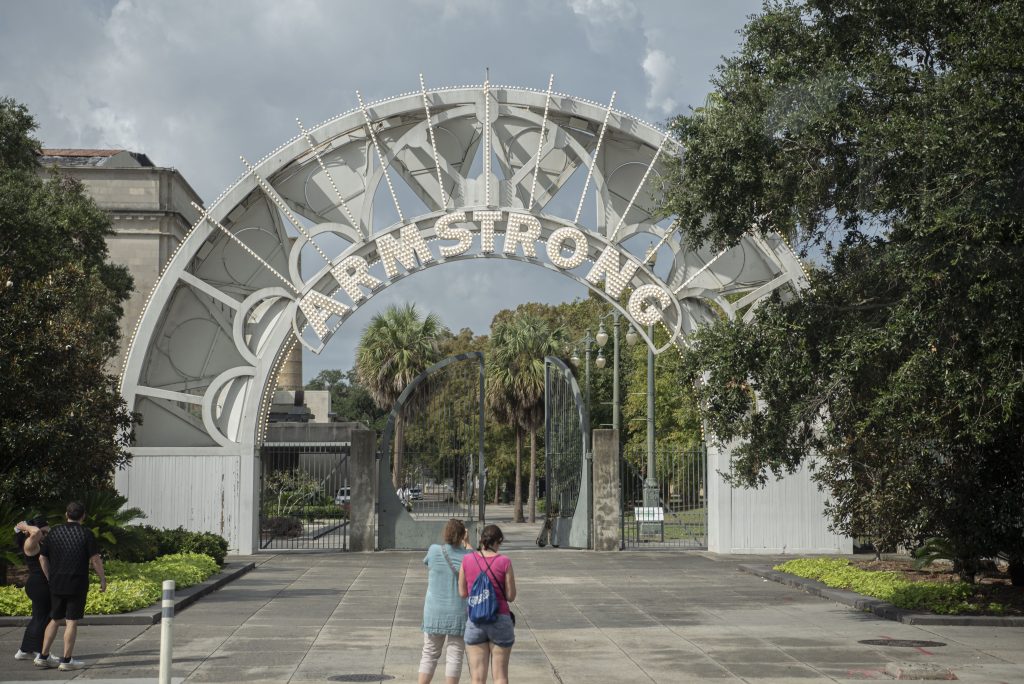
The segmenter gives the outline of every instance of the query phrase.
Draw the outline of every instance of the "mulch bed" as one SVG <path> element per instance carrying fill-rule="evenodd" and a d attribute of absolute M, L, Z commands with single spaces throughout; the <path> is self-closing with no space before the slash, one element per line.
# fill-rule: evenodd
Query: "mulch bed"
<path fill-rule="evenodd" d="M 978 573 L 970 603 L 979 607 L 977 611 L 967 611 L 962 614 L 1024 616 L 1024 587 L 1015 587 L 1011 585 L 1005 564 L 1000 564 L 995 567 Z M 930 567 L 916 571 L 909 560 L 882 559 L 884 560 L 853 560 L 852 564 L 862 569 L 872 571 L 889 571 L 898 573 L 908 580 L 915 581 L 942 582 L 957 582 L 959 578 L 948 563 L 937 562 Z M 990 603 L 998 603 L 1004 607 L 1003 612 L 999 613 L 981 609 Z"/>

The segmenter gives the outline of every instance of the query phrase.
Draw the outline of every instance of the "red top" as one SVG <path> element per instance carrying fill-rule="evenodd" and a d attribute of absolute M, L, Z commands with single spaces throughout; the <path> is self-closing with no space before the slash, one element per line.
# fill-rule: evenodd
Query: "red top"
<path fill-rule="evenodd" d="M 463 558 L 462 567 L 465 571 L 467 586 L 471 588 L 480 572 L 488 572 L 491 583 L 497 585 L 495 589 L 498 601 L 498 614 L 510 614 L 510 608 L 505 597 L 506 581 L 506 575 L 511 566 L 511 561 L 509 557 L 500 554 L 490 557 L 485 557 L 477 551 Z"/>

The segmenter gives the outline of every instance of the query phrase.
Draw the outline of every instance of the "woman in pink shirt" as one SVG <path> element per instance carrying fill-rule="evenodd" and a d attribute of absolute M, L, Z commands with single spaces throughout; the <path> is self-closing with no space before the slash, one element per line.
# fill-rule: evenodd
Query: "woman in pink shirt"
<path fill-rule="evenodd" d="M 497 592 L 498 606 L 498 616 L 494 622 L 477 624 L 467 619 L 464 637 L 473 684 L 486 684 L 489 665 L 493 664 L 493 680 L 495 684 L 506 684 L 508 680 L 508 666 L 511 650 L 515 640 L 514 625 L 509 605 L 516 597 L 516 585 L 510 558 L 498 553 L 504 536 L 497 525 L 487 525 L 481 533 L 480 550 L 465 557 L 460 569 L 459 580 L 459 592 L 462 597 L 468 597 L 473 584 L 480 572 L 487 572 L 489 577 Z"/>

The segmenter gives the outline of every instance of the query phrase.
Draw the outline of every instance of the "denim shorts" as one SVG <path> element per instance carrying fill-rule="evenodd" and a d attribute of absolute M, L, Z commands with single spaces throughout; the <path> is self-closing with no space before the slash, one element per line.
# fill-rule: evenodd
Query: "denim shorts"
<path fill-rule="evenodd" d="M 507 648 L 512 647 L 515 641 L 514 626 L 508 614 L 499 614 L 495 622 L 477 624 L 470 620 L 467 621 L 464 635 L 465 643 L 469 645 L 476 645 L 489 642 L 501 647 Z"/>

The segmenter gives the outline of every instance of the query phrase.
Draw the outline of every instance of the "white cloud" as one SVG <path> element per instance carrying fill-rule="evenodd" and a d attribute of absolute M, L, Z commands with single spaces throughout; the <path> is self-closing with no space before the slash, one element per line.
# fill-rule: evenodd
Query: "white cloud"
<path fill-rule="evenodd" d="M 678 104 L 673 95 L 677 91 L 675 59 L 659 49 L 649 49 L 642 65 L 649 85 L 649 93 L 646 102 L 648 109 L 659 111 L 662 115 L 668 115 L 677 111 Z"/>
<path fill-rule="evenodd" d="M 637 48 L 636 38 L 639 34 L 639 13 L 633 0 L 567 0 L 567 4 L 575 16 L 581 20 L 590 48 L 597 52 L 605 52 L 616 51 L 621 57 L 628 58 L 629 50 Z"/>

